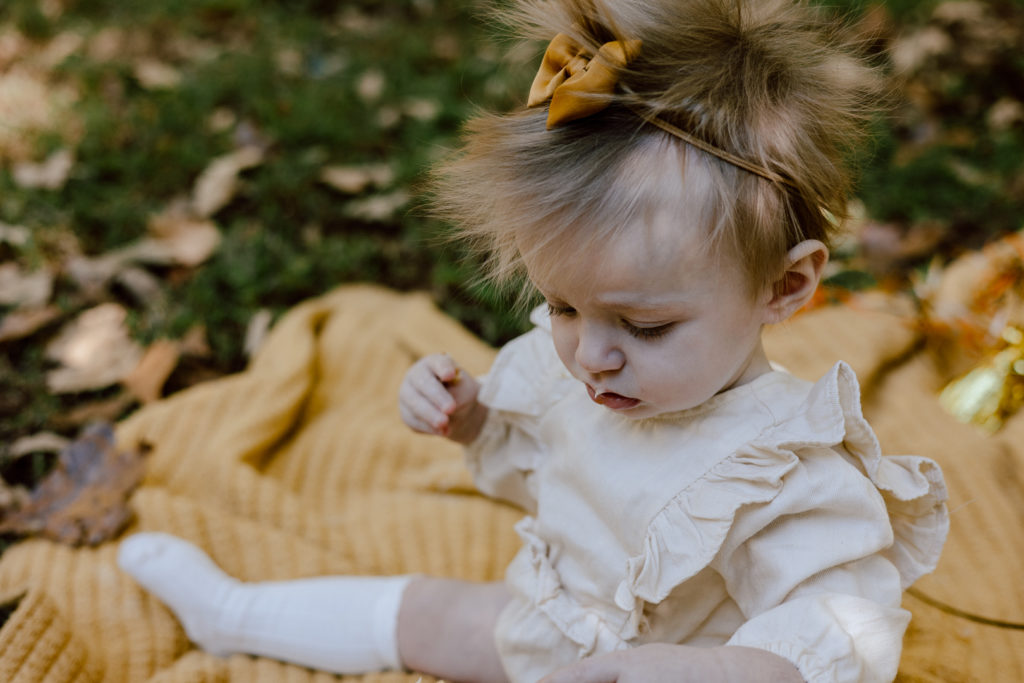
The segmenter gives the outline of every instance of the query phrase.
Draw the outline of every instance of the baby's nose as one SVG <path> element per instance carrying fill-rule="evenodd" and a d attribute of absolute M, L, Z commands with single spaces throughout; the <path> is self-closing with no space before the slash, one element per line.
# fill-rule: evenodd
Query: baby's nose
<path fill-rule="evenodd" d="M 626 361 L 623 353 L 607 335 L 593 331 L 581 333 L 576 349 L 575 358 L 582 369 L 591 374 L 597 374 L 616 371 L 621 369 Z"/>

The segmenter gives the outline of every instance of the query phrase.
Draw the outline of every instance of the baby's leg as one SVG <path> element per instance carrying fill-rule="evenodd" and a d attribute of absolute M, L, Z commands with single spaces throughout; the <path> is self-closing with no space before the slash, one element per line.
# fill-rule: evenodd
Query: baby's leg
<path fill-rule="evenodd" d="M 507 680 L 494 641 L 494 630 L 499 615 L 510 598 L 504 583 L 476 583 L 446 579 L 424 578 L 412 581 L 405 592 L 399 614 L 398 645 L 403 664 L 410 669 L 430 674 L 448 681 L 484 683 L 503 683 Z"/>
<path fill-rule="evenodd" d="M 243 583 L 225 574 L 199 548 L 167 534 L 137 534 L 122 542 L 118 560 L 121 567 L 164 602 L 177 616 L 192 641 L 213 654 L 247 653 L 265 656 L 335 673 L 358 673 L 406 666 L 454 680 L 505 680 L 490 636 L 498 613 L 506 600 L 504 586 L 410 577 L 323 577 L 275 582 Z"/>

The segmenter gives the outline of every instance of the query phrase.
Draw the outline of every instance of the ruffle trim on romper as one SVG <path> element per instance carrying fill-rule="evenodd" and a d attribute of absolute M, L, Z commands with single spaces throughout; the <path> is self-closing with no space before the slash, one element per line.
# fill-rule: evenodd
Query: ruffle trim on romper
<path fill-rule="evenodd" d="M 626 576 L 616 590 L 615 605 L 632 613 L 634 622 L 639 621 L 644 602 L 662 602 L 672 590 L 710 563 L 724 543 L 741 506 L 771 502 L 783 488 L 783 477 L 799 463 L 798 453 L 802 448 L 843 446 L 884 497 L 896 540 L 884 554 L 898 569 L 904 588 L 935 568 L 948 528 L 945 487 L 937 464 L 926 458 L 911 456 L 882 456 L 878 441 L 861 412 L 858 382 L 851 368 L 841 361 L 813 386 L 801 410 L 795 416 L 771 428 L 733 454 L 718 462 L 703 476 L 673 498 L 650 522 L 641 553 L 627 560 Z"/>
<path fill-rule="evenodd" d="M 596 652 L 606 652 L 628 648 L 627 639 L 594 610 L 582 607 L 563 589 L 560 577 L 548 559 L 548 546 L 534 531 L 535 519 L 527 516 L 517 524 L 515 529 L 524 542 L 524 551 L 517 555 L 513 564 L 529 562 L 529 567 L 510 567 L 508 574 L 517 576 L 517 586 L 555 626 L 564 635 L 579 646 L 579 656 L 584 657 Z"/>
<path fill-rule="evenodd" d="M 481 379 L 482 386 L 477 400 L 491 409 L 480 436 L 467 450 L 470 468 L 478 468 L 480 460 L 493 444 L 505 438 L 507 425 L 514 425 L 539 443 L 537 435 L 533 433 L 536 419 L 578 384 L 563 367 L 554 350 L 550 332 L 550 321 L 545 311 L 539 307 L 530 314 L 536 328 L 507 344 L 498 354 L 488 374 Z M 531 448 L 513 450 L 511 465 L 522 470 L 533 470 L 537 465 L 537 452 Z"/>

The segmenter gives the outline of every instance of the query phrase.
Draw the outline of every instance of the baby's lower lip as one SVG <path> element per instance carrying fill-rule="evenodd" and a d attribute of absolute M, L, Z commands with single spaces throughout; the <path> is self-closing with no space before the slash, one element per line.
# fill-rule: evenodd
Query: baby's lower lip
<path fill-rule="evenodd" d="M 639 399 L 622 396 L 611 392 L 603 392 L 599 396 L 593 388 L 587 385 L 588 394 L 593 401 L 603 406 L 613 410 L 627 410 L 634 407 L 640 403 Z"/>

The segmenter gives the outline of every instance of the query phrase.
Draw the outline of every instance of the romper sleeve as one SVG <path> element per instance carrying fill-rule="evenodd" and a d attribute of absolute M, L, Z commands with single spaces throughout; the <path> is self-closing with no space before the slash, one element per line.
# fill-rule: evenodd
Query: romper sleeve
<path fill-rule="evenodd" d="M 727 644 L 762 648 L 791 660 L 808 682 L 892 682 L 898 669 L 903 635 L 911 615 L 900 607 L 902 591 L 921 576 L 935 569 L 948 529 L 945 486 L 938 466 L 930 459 L 908 456 L 883 457 L 876 437 L 861 414 L 859 389 L 851 368 L 840 363 L 812 389 L 805 412 L 781 428 L 781 444 L 800 458 L 777 497 L 768 504 L 744 509 L 712 564 L 725 580 L 728 591 L 747 619 Z"/>
<path fill-rule="evenodd" d="M 489 373 L 481 379 L 482 385 L 478 399 L 490 409 L 480 434 L 465 450 L 467 465 L 479 490 L 487 495 L 510 502 L 531 513 L 536 513 L 536 495 L 534 474 L 544 457 L 544 449 L 539 431 L 539 420 L 557 400 L 564 395 L 571 382 L 555 352 L 550 332 L 550 323 L 545 311 L 536 308 L 531 315 L 535 328 L 505 345 L 498 354 Z"/>
<path fill-rule="evenodd" d="M 727 591 L 746 619 L 726 644 L 766 649 L 793 662 L 807 682 L 825 683 L 893 681 L 898 667 L 902 638 L 910 614 L 900 608 L 902 590 L 935 566 L 948 529 L 945 487 L 937 465 L 924 457 L 882 457 L 878 441 L 862 416 L 857 381 L 850 367 L 840 363 L 813 387 L 801 410 L 718 464 L 701 485 L 683 492 L 651 525 L 644 554 L 630 560 L 629 574 L 615 599 L 624 608 L 635 598 L 659 603 L 677 585 L 706 565 L 722 576 Z"/>

